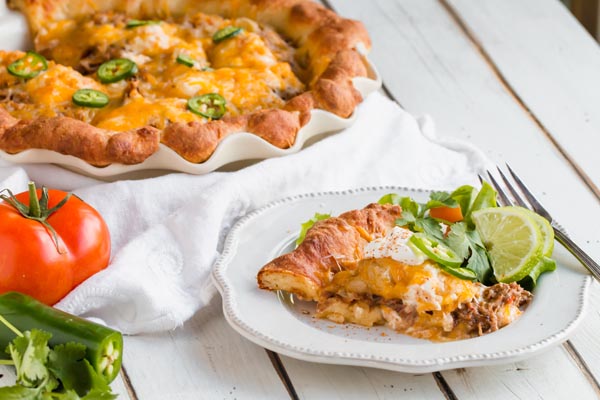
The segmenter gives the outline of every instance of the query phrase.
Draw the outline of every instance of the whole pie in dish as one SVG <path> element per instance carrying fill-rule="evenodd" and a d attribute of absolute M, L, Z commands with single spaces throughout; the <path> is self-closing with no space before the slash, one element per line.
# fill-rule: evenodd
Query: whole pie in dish
<path fill-rule="evenodd" d="M 412 233 L 395 223 L 403 214 L 399 205 L 373 203 L 363 209 L 351 211 L 316 222 L 308 231 L 304 240 L 296 249 L 269 262 L 257 273 L 258 284 L 261 289 L 287 291 L 303 299 L 317 302 L 316 316 L 340 323 L 354 323 L 365 326 L 386 325 L 399 332 L 420 338 L 438 341 L 464 339 L 492 332 L 515 321 L 532 299 L 532 294 L 516 283 L 498 283 L 488 286 L 481 283 L 459 278 L 445 271 L 433 260 L 414 254 L 403 245 Z M 387 251 L 404 256 L 400 260 Z"/>
<path fill-rule="evenodd" d="M 367 76 L 367 66 L 356 46 L 366 49 L 371 45 L 362 23 L 342 18 L 319 4 L 300 0 L 263 1 L 251 0 L 163 1 L 139 1 L 9 0 L 9 6 L 22 11 L 27 16 L 36 51 L 0 51 L 0 149 L 12 154 L 33 148 L 46 149 L 78 157 L 95 166 L 103 166 L 114 163 L 131 164 L 140 163 L 156 152 L 161 142 L 190 162 L 201 163 L 207 160 L 224 137 L 235 132 L 251 132 L 281 149 L 293 146 L 298 131 L 311 119 L 311 110 L 319 108 L 344 118 L 349 117 L 362 98 L 351 82 L 353 78 Z"/>

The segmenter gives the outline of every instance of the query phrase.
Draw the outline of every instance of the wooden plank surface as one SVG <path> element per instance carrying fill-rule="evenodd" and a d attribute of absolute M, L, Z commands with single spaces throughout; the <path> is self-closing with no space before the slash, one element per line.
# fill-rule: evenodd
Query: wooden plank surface
<path fill-rule="evenodd" d="M 443 374 L 456 396 L 460 399 L 500 399 L 504 400 L 531 399 L 598 399 L 598 394 L 588 382 L 562 346 L 557 349 L 525 361 L 501 366 L 459 369 L 447 371 Z M 564 361 L 572 363 L 571 367 L 567 368 Z"/>
<path fill-rule="evenodd" d="M 401 398 L 405 400 L 438 399 L 445 399 L 431 374 L 406 374 L 369 368 L 310 363 L 282 356 L 282 361 L 300 399 L 326 399 L 333 400 L 391 399 Z"/>
<path fill-rule="evenodd" d="M 222 314 L 220 298 L 215 298 L 208 307 L 202 310 L 182 327 L 171 332 L 153 335 L 142 335 L 125 338 L 124 362 L 137 398 L 141 400 L 165 400 L 230 399 L 283 399 L 289 397 L 265 351 L 240 336 L 228 325 Z"/>
<path fill-rule="evenodd" d="M 578 332 L 571 340 L 575 349 L 584 361 L 586 366 L 589 370 L 596 382 L 600 382 L 600 328 L 600 285 L 594 282 L 591 298 L 591 303 L 588 312 L 588 317 Z M 596 257 L 597 261 L 600 257 Z"/>
<path fill-rule="evenodd" d="M 600 163 L 597 158 L 600 145 L 600 56 L 597 43 L 558 0 L 484 0 L 480 1 L 462 0 L 446 0 L 468 27 L 469 31 L 491 59 L 501 75 L 559 145 L 578 164 L 588 177 L 596 192 L 600 197 Z"/>

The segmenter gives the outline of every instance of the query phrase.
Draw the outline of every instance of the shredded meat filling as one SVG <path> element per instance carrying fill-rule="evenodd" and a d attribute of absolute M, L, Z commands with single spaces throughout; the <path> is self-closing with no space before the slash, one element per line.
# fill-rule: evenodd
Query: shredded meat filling
<path fill-rule="evenodd" d="M 378 302 L 381 305 L 388 307 L 394 311 L 397 315 L 390 316 L 384 313 L 384 317 L 390 323 L 394 323 L 394 329 L 399 330 L 406 329 L 414 324 L 418 317 L 416 307 L 406 304 L 400 299 L 395 299 L 385 300 L 380 298 Z"/>
<path fill-rule="evenodd" d="M 110 45 L 106 48 L 92 47 L 86 50 L 82 55 L 79 64 L 75 69 L 84 74 L 93 74 L 101 64 L 111 59 L 121 57 L 121 50 L 116 45 Z"/>
<path fill-rule="evenodd" d="M 471 333 L 476 333 L 480 336 L 497 330 L 502 327 L 499 320 L 499 313 L 502 307 L 508 304 L 514 304 L 520 309 L 525 309 L 532 299 L 532 294 L 514 282 L 509 284 L 499 283 L 485 289 L 482 296 L 482 301 L 475 300 L 471 302 L 461 304 L 452 314 L 455 325 L 462 323 L 466 324 Z"/>
<path fill-rule="evenodd" d="M 28 103 L 31 101 L 29 94 L 27 92 L 20 90 L 16 90 L 13 88 L 0 88 L 0 102 Z"/>

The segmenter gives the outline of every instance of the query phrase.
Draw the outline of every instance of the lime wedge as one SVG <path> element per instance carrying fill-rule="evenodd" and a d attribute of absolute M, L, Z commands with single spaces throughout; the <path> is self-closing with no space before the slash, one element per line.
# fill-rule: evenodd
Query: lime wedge
<path fill-rule="evenodd" d="M 544 239 L 537 222 L 531 216 L 529 211 L 520 207 L 498 207 L 496 208 L 486 208 L 474 212 L 472 216 L 478 232 L 488 252 L 495 276 L 498 281 L 507 283 L 520 280 L 527 276 L 543 257 Z"/>
<path fill-rule="evenodd" d="M 532 269 L 526 277 L 519 281 L 519 283 L 525 290 L 531 291 L 535 288 L 538 279 L 541 274 L 545 272 L 550 272 L 556 270 L 556 262 L 552 259 L 547 257 L 543 257 L 541 261 Z"/>
<path fill-rule="evenodd" d="M 534 221 L 538 224 L 544 243 L 542 252 L 545 257 L 551 257 L 554 247 L 554 231 L 548 220 L 547 220 L 536 213 L 535 212 L 524 209 Z"/>

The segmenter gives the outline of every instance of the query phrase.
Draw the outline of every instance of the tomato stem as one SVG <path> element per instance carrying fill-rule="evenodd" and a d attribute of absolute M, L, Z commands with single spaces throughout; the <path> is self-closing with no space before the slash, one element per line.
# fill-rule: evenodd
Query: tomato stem
<path fill-rule="evenodd" d="M 29 206 L 19 201 L 9 189 L 4 189 L 0 191 L 0 199 L 5 201 L 16 209 L 23 217 L 37 221 L 43 225 L 51 235 L 57 249 L 58 253 L 63 254 L 66 252 L 60 248 L 58 237 L 53 227 L 48 223 L 47 219 L 55 212 L 65 205 L 70 198 L 72 194 L 68 193 L 61 201 L 52 208 L 48 208 L 49 200 L 49 196 L 48 189 L 44 187 L 41 190 L 41 200 L 37 195 L 37 190 L 34 182 L 28 182 Z M 7 191 L 8 195 L 2 193 Z"/>
<path fill-rule="evenodd" d="M 28 211 L 29 216 L 36 218 L 41 218 L 41 212 L 40 205 L 35 184 L 35 183 L 31 181 L 28 183 L 29 193 L 29 213 Z"/>

